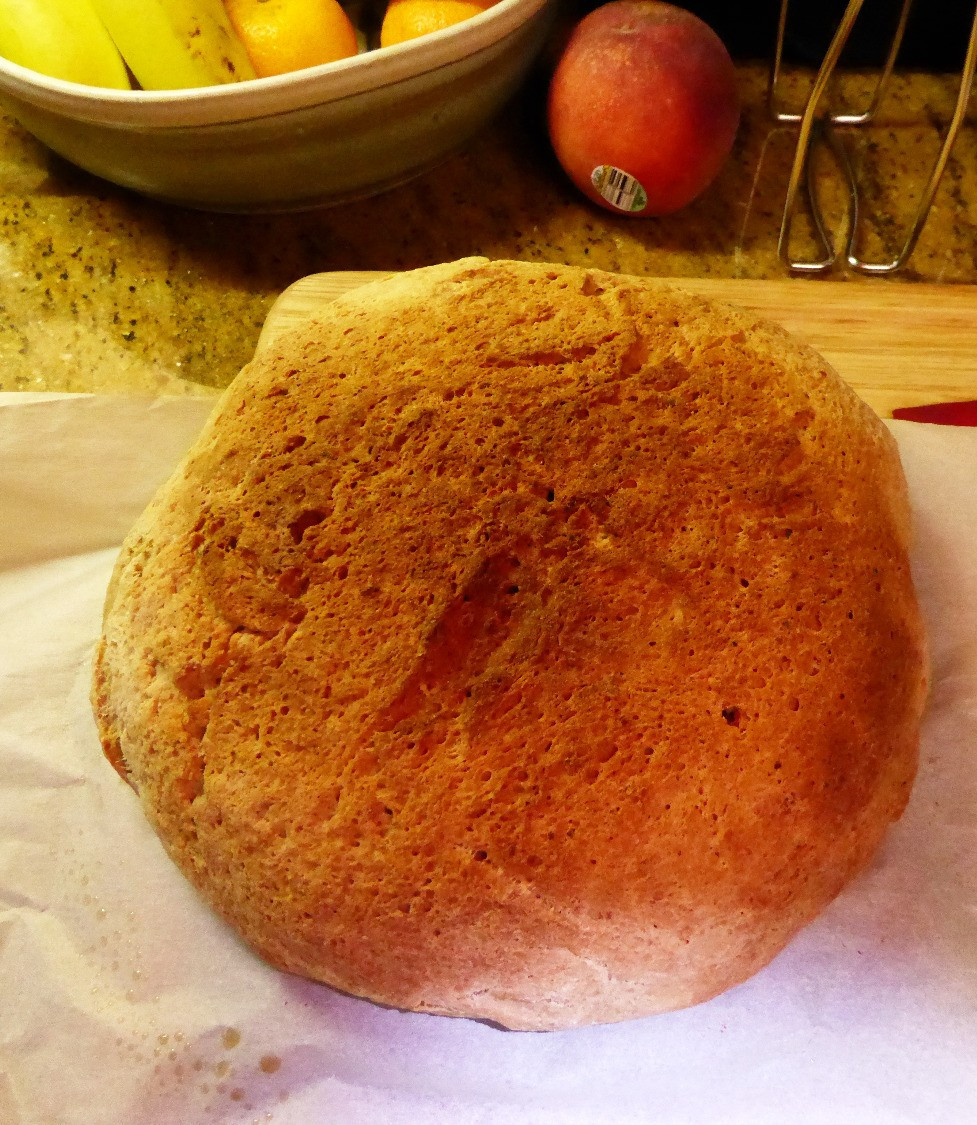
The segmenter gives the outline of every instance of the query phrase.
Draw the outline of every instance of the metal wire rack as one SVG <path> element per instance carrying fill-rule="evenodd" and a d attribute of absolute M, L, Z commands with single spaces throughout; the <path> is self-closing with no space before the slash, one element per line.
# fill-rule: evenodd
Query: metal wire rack
<path fill-rule="evenodd" d="M 888 261 L 866 261 L 861 252 L 862 224 L 864 206 L 862 189 L 844 135 L 873 121 L 881 105 L 905 36 L 912 0 L 903 0 L 898 19 L 867 105 L 856 112 L 825 109 L 826 96 L 865 0 L 850 0 L 826 50 L 803 109 L 798 113 L 781 108 L 780 92 L 789 0 L 781 0 L 776 42 L 768 82 L 768 110 L 776 122 L 797 127 L 797 143 L 789 177 L 778 245 L 779 257 L 792 272 L 818 275 L 834 268 L 842 256 L 850 269 L 863 274 L 880 275 L 895 273 L 908 263 L 924 226 L 955 141 L 965 118 L 977 63 L 977 8 L 970 33 L 953 113 L 943 135 L 940 148 L 899 252 Z M 847 189 L 847 228 L 840 244 L 829 233 L 819 200 L 814 171 L 813 153 L 821 144 L 829 149 L 842 173 Z M 809 215 L 819 257 L 807 259 L 793 255 L 791 233 L 803 197 Z"/>

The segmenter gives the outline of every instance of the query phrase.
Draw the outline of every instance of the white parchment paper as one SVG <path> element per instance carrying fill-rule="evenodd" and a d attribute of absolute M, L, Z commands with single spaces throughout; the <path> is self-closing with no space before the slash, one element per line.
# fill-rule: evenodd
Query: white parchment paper
<path fill-rule="evenodd" d="M 114 552 L 126 529 L 201 424 L 212 401 L 0 395 L 0 1124 L 5 1125 L 207 1125 L 272 1121 L 284 1125 L 502 1125 L 706 1125 L 784 1123 L 799 1125 L 963 1125 L 977 1120 L 977 431 L 895 423 L 918 521 L 914 568 L 931 638 L 934 679 L 919 776 L 909 808 L 871 867 L 765 971 L 726 995 L 692 1010 L 624 1024 L 559 1033 L 509 1033 L 477 1023 L 386 1010 L 267 968 L 216 920 L 166 858 L 128 790 L 102 758 L 88 704 L 90 660 Z"/>

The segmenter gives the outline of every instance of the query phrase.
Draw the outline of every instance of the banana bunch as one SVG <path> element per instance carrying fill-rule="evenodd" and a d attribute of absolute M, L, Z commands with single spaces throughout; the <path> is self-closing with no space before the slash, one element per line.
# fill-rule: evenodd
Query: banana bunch
<path fill-rule="evenodd" d="M 243 45 L 231 27 L 222 0 L 90 0 L 140 86 L 150 90 L 189 88 L 234 82 L 256 77 Z M 77 0 L 58 0 L 59 3 L 73 3 Z"/>
<path fill-rule="evenodd" d="M 89 0 L 0 0 L 0 56 L 20 65 L 50 76 L 78 83 L 128 90 L 130 82 L 119 51 Z"/>
<path fill-rule="evenodd" d="M 131 86 L 126 66 L 142 89 L 155 90 L 188 88 L 235 82 L 256 76 L 243 44 L 231 26 L 222 0 L 0 0 L 0 56 L 44 74 L 86 84 L 123 89 Z"/>

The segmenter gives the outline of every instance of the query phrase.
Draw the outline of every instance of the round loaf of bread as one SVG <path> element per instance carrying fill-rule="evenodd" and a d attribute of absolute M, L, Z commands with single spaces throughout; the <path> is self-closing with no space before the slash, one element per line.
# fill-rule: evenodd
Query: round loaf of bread
<path fill-rule="evenodd" d="M 514 1029 L 547 1029 L 630 1018 L 699 1003 L 757 972 L 867 864 L 911 792 L 925 689 L 924 637 L 907 559 L 909 513 L 898 453 L 886 428 L 815 352 L 756 317 L 636 278 L 560 266 L 469 259 L 372 284 L 343 298 L 255 359 L 228 389 L 193 449 L 127 538 L 112 581 L 96 664 L 94 705 L 106 753 L 132 785 L 169 854 L 219 914 L 273 965 L 397 1008 L 487 1019 Z"/>

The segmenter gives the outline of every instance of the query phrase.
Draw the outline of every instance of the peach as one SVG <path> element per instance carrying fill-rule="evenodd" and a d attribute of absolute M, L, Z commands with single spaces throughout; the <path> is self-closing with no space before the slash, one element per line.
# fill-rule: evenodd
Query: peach
<path fill-rule="evenodd" d="M 740 109 L 734 65 L 721 39 L 703 20 L 686 10 L 655 0 L 612 0 L 589 13 L 574 28 L 558 60 L 550 84 L 547 110 L 549 133 L 556 157 L 572 181 L 594 202 L 614 212 L 642 216 L 662 215 L 683 208 L 710 184 L 729 155 L 739 123 Z"/>

